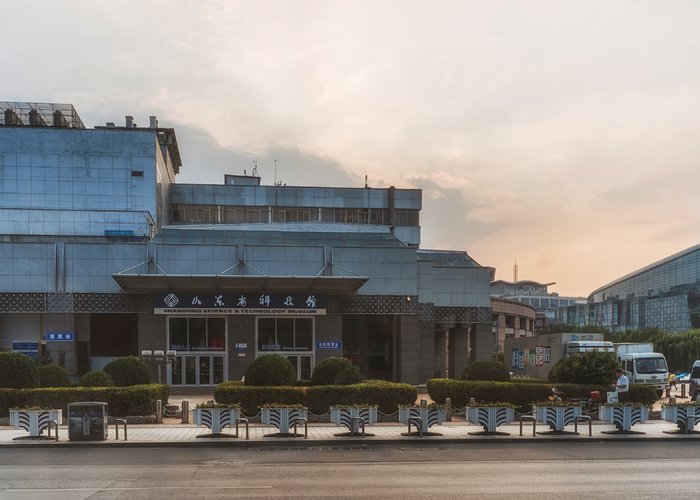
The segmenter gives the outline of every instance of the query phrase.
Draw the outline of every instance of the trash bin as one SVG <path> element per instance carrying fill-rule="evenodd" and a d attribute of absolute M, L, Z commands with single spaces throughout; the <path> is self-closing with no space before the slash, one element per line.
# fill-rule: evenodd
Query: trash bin
<path fill-rule="evenodd" d="M 68 404 L 68 414 L 69 438 L 71 441 L 76 440 L 89 440 L 94 441 L 107 439 L 108 431 L 107 402 L 77 402 Z"/>

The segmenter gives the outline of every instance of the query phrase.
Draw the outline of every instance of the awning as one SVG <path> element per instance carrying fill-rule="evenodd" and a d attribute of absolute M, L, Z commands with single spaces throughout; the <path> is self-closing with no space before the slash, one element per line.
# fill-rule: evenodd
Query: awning
<path fill-rule="evenodd" d="M 206 275 L 174 275 L 152 274 L 112 274 L 113 278 L 125 292 L 140 293 L 176 291 L 218 291 L 243 292 L 247 291 L 288 292 L 310 292 L 336 295 L 353 294 L 368 281 L 368 277 L 322 276 L 314 277 L 272 276 Z"/>

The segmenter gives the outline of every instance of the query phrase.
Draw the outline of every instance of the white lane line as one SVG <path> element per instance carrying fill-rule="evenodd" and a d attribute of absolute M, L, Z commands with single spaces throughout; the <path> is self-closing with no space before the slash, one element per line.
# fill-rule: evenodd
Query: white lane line
<path fill-rule="evenodd" d="M 178 490 L 227 490 L 250 489 L 273 489 L 272 485 L 264 485 L 262 486 L 203 486 L 161 487 L 104 487 L 64 488 L 35 488 L 13 489 L 6 489 L 0 490 L 5 493 L 49 492 L 74 492 L 97 491 L 144 491 L 157 490 L 161 491 Z"/>

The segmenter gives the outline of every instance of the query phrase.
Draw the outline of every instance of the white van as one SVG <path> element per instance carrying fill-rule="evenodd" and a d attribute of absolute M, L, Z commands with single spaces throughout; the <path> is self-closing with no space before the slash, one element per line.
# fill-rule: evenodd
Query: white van
<path fill-rule="evenodd" d="M 698 389 L 700 386 L 700 360 L 696 360 L 693 364 L 689 377 L 690 383 L 689 393 L 692 400 L 697 400 L 700 395 Z"/>
<path fill-rule="evenodd" d="M 623 371 L 628 377 L 631 384 L 639 384 L 652 385 L 656 387 L 658 396 L 661 397 L 666 388 L 670 385 L 668 381 L 669 375 L 667 363 L 663 354 L 652 352 L 635 352 L 637 353 L 620 354 L 618 358 L 622 366 Z"/>

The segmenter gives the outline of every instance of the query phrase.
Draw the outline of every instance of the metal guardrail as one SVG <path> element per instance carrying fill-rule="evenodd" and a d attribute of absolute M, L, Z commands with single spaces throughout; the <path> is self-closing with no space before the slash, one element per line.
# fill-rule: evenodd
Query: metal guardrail
<path fill-rule="evenodd" d="M 124 436 L 124 441 L 127 441 L 127 420 L 125 419 L 118 418 L 116 419 L 115 420 L 115 439 L 119 441 L 119 424 L 123 424 Z"/>
<path fill-rule="evenodd" d="M 236 419 L 236 437 L 238 438 L 240 437 L 239 430 L 239 424 L 241 423 L 245 423 L 246 435 L 246 440 L 249 440 L 249 422 L 248 418 L 243 417 L 239 417 L 241 418 Z M 295 431 L 296 433 L 296 428 Z"/>
<path fill-rule="evenodd" d="M 294 420 L 293 425 L 294 432 L 296 435 L 297 431 L 297 426 L 303 423 L 304 427 L 304 438 L 307 439 L 308 437 L 308 420 L 305 418 L 298 418 Z"/>

